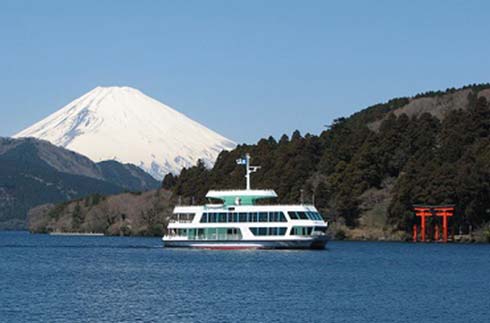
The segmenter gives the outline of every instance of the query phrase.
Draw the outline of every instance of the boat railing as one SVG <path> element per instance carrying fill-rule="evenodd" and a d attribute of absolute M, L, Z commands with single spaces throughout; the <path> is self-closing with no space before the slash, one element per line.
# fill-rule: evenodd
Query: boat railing
<path fill-rule="evenodd" d="M 296 204 L 264 204 L 244 205 L 233 205 L 217 204 L 205 204 L 204 207 L 212 209 L 216 208 L 217 209 L 221 207 L 224 208 L 240 206 L 248 207 L 253 206 L 253 207 L 258 206 L 262 206 L 260 207 L 267 206 L 276 206 L 274 207 L 281 206 L 287 206 L 285 207 L 296 206 L 315 207 L 315 205 L 310 203 L 298 203 Z M 178 205 L 178 207 L 199 207 L 199 205 L 194 205 L 188 204 L 190 205 L 184 204 L 180 204 L 182 205 Z"/>

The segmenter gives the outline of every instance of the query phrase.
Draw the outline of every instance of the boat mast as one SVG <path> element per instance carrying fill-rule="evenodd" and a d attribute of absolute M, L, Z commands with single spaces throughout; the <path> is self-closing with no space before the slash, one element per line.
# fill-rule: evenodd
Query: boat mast
<path fill-rule="evenodd" d="M 250 155 L 247 153 L 245 156 L 246 176 L 245 174 L 246 180 L 246 190 L 251 190 L 251 173 L 256 172 L 259 168 L 260 170 L 260 166 L 250 166 Z"/>
<path fill-rule="evenodd" d="M 246 176 L 245 174 L 246 180 L 246 189 L 249 190 L 251 189 L 250 174 L 251 174 L 250 165 L 249 167 L 250 161 L 250 156 L 248 153 L 245 155 L 246 165 Z"/>

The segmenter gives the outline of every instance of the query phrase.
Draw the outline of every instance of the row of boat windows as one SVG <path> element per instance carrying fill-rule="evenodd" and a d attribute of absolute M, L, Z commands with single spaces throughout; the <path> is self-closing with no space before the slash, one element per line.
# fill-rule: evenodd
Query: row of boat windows
<path fill-rule="evenodd" d="M 286 233 L 287 228 L 285 227 L 251 227 L 250 229 L 253 235 L 256 236 L 284 236 Z"/>
<path fill-rule="evenodd" d="M 190 240 L 237 240 L 243 238 L 239 228 L 198 228 L 196 229 L 184 228 L 174 229 L 169 231 L 169 236 L 175 236 L 186 237 Z M 287 231 L 287 227 L 251 227 L 250 230 L 254 236 L 285 236 Z M 304 236 L 309 236 L 315 233 L 326 233 L 326 226 L 318 227 L 320 226 L 315 227 L 293 226 L 289 235 Z"/>
<path fill-rule="evenodd" d="M 318 213 L 317 212 L 313 212 L 307 211 L 309 212 L 295 211 L 289 211 L 288 214 L 292 221 L 293 220 L 310 220 L 323 221 L 323 220 L 322 216 Z"/>
<path fill-rule="evenodd" d="M 203 223 L 220 223 L 253 222 L 288 222 L 283 212 L 231 212 L 227 213 L 223 212 L 217 213 L 212 212 L 207 214 L 206 212 L 202 214 L 200 222 Z M 288 214 L 291 220 L 311 220 L 322 221 L 323 219 L 321 215 L 317 212 L 289 211 Z M 170 221 L 171 223 L 175 222 L 180 223 L 191 223 L 195 217 L 195 213 L 177 213 L 171 215 Z"/>
<path fill-rule="evenodd" d="M 283 212 L 231 212 L 227 213 L 221 212 L 223 213 L 203 213 L 200 222 L 203 223 L 216 223 L 249 222 L 288 222 Z"/>
<path fill-rule="evenodd" d="M 210 228 L 188 229 L 174 229 L 169 232 L 170 236 L 175 236 L 186 237 L 190 240 L 237 240 L 242 238 L 241 234 L 240 229 L 236 228 Z"/>

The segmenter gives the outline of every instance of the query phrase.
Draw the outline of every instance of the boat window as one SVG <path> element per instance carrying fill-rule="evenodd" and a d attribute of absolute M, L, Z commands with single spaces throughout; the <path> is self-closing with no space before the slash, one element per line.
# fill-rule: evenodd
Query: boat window
<path fill-rule="evenodd" d="M 281 211 L 282 212 L 277 212 L 278 214 L 278 222 L 286 222 L 288 221 L 285 216 L 283 212 Z"/>
<path fill-rule="evenodd" d="M 285 235 L 286 233 L 286 229 L 288 228 L 284 227 L 277 227 L 276 230 L 276 235 Z"/>
<path fill-rule="evenodd" d="M 286 218 L 285 217 L 283 212 L 269 212 L 269 215 L 268 222 L 287 222 Z"/>
<path fill-rule="evenodd" d="M 226 213 L 218 213 L 217 216 L 217 222 L 221 223 L 225 223 L 226 221 Z"/>
<path fill-rule="evenodd" d="M 225 240 L 226 238 L 227 228 L 218 228 L 216 229 L 217 233 L 217 239 L 220 240 Z"/>
<path fill-rule="evenodd" d="M 258 222 L 258 213 L 256 212 L 249 212 L 249 222 Z"/>
<path fill-rule="evenodd" d="M 205 236 L 204 229 L 202 228 L 198 229 L 197 230 L 197 239 L 204 239 Z"/>
<path fill-rule="evenodd" d="M 180 236 L 187 236 L 187 229 L 177 229 L 177 235 Z"/>
<path fill-rule="evenodd" d="M 276 222 L 275 217 L 276 217 L 275 214 L 277 212 L 264 212 L 266 215 L 266 221 L 263 222 Z"/>
<path fill-rule="evenodd" d="M 318 221 L 323 220 L 320 214 L 316 212 L 310 212 L 311 214 L 312 219 Z"/>
<path fill-rule="evenodd" d="M 278 216 L 278 217 L 277 221 L 280 222 L 287 222 L 287 220 L 283 212 L 281 211 L 282 212 L 277 212 Z"/>
<path fill-rule="evenodd" d="M 205 228 L 205 239 L 209 239 L 213 240 L 216 239 L 216 228 Z"/>
<path fill-rule="evenodd" d="M 267 222 L 276 222 L 275 217 L 276 217 L 275 214 L 277 212 L 268 212 L 267 215 Z"/>
<path fill-rule="evenodd" d="M 203 213 L 200 220 L 201 223 L 208 223 L 208 213 Z"/>
<path fill-rule="evenodd" d="M 308 217 L 305 212 L 296 212 L 296 213 L 301 220 L 308 220 Z"/>
<path fill-rule="evenodd" d="M 313 230 L 314 227 L 312 227 L 294 226 L 291 230 L 291 235 L 308 236 L 312 234 Z"/>
<path fill-rule="evenodd" d="M 296 212 L 292 211 L 289 211 L 288 214 L 291 219 L 291 220 L 295 220 L 299 219 L 298 214 L 297 216 Z"/>
<path fill-rule="evenodd" d="M 312 220 L 313 220 L 317 221 L 320 220 L 319 214 L 316 212 L 307 212 L 308 217 Z"/>
<path fill-rule="evenodd" d="M 307 212 L 300 211 L 294 212 L 296 211 L 289 211 L 288 214 L 292 220 L 308 220 L 309 218 L 309 216 L 307 214 Z"/>
<path fill-rule="evenodd" d="M 268 222 L 268 216 L 267 212 L 259 212 L 259 222 Z"/>
<path fill-rule="evenodd" d="M 239 222 L 247 222 L 247 213 L 240 212 L 239 215 Z"/>
<path fill-rule="evenodd" d="M 285 227 L 251 227 L 250 230 L 254 236 L 272 236 L 285 235 L 286 233 L 287 228 Z"/>

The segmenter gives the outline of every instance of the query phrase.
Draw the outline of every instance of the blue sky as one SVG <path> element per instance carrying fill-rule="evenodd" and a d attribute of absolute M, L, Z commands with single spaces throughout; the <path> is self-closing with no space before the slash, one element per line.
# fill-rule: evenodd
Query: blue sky
<path fill-rule="evenodd" d="M 302 132 L 318 133 L 335 118 L 349 115 L 367 106 L 399 96 L 409 96 L 421 92 L 490 81 L 489 2 L 481 1 L 241 1 L 48 1 L 2 1 L 0 5 L 0 136 L 9 136 L 55 111 L 96 86 L 125 85 L 135 87 L 235 141 L 252 143 L 263 137 L 290 134 L 297 128 Z"/>

